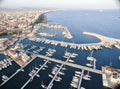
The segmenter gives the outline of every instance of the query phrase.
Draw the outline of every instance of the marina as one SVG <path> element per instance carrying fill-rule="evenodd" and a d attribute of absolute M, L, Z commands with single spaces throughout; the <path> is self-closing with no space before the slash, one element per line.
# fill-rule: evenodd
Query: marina
<path fill-rule="evenodd" d="M 44 70 L 44 67 L 46 67 L 46 64 L 49 62 L 49 60 L 45 61 L 45 63 L 43 65 L 40 65 L 40 68 L 37 68 L 37 71 L 34 70 L 34 72 L 32 72 L 32 75 L 30 76 L 29 80 L 21 87 L 21 89 L 24 89 L 30 81 L 31 82 L 34 79 L 35 76 L 37 76 L 37 77 L 40 76 L 38 75 L 39 71 Z M 56 50 L 48 49 L 48 51 L 46 52 L 47 54 L 45 56 L 49 56 L 49 54 L 52 52 L 52 56 L 55 51 Z M 33 71 L 33 70 L 32 71 Z"/>
<path fill-rule="evenodd" d="M 37 42 L 41 42 L 47 44 L 58 45 L 59 44 L 63 47 L 67 47 L 69 44 L 70 48 L 77 49 L 75 48 L 84 50 L 88 51 L 86 50 L 97 50 L 102 49 L 102 46 L 105 46 L 107 48 L 111 48 L 112 44 L 113 45 L 119 49 L 119 46 L 118 48 L 120 40 L 118 39 L 106 37 L 98 34 L 87 32 L 83 32 L 83 34 L 92 36 L 96 37 L 102 41 L 98 43 L 84 44 L 78 44 L 65 42 L 53 40 L 51 40 L 44 38 L 39 38 L 33 37 L 35 38 L 29 38 L 29 40 L 36 41 Z"/>
<path fill-rule="evenodd" d="M 22 67 L 19 69 L 13 74 L 2 83 L 1 82 L 0 86 L 2 86 L 15 76 L 15 75 L 21 71 L 23 71 L 26 66 L 31 62 L 34 61 L 32 60 L 36 58 L 35 57 L 30 61 L 23 67 Z"/>
<path fill-rule="evenodd" d="M 90 27 L 88 28 L 85 26 L 87 30 L 82 29 L 84 30 L 77 31 L 80 33 L 76 33 L 77 30 L 71 27 L 75 27 L 66 23 L 64 27 L 63 23 L 63 20 L 61 24 L 53 24 L 57 22 L 52 21 L 54 22 L 43 23 L 39 23 L 35 25 L 31 32 L 27 32 L 23 34 L 16 36 L 16 39 L 11 39 L 13 40 L 8 47 L 7 45 L 5 50 L 1 52 L 0 67 L 0 88 L 5 89 L 9 88 L 12 89 L 103 89 L 103 86 L 110 87 L 111 89 L 111 83 L 109 83 L 110 79 L 114 80 L 115 84 L 119 84 L 119 77 L 118 73 L 114 72 L 111 72 L 112 77 L 107 76 L 106 67 L 111 61 L 111 66 L 112 66 L 110 70 L 117 70 L 117 72 L 119 72 L 119 52 L 119 44 L 120 42 L 119 37 L 117 38 L 118 35 L 113 36 L 113 37 L 108 34 L 106 35 L 107 32 L 104 33 L 95 31 L 93 31 L 97 29 L 92 30 L 89 32 Z M 118 81 L 117 79 L 118 82 L 116 83 L 114 77 L 116 77 L 117 75 Z M 50 14 L 47 14 L 48 18 L 53 14 L 48 13 Z M 83 34 L 87 35 L 91 36 L 89 37 L 83 36 Z M 77 24 L 73 23 L 73 24 L 77 28 Z M 59 13 L 61 19 L 61 15 L 58 11 L 58 15 Z M 39 33 L 37 34 L 37 30 L 39 30 Z M 51 31 L 50 34 L 46 32 Z M 85 16 L 84 14 L 80 16 Z M 83 22 L 85 21 L 81 18 Z M 59 21 L 58 19 L 58 23 L 60 23 Z M 40 30 L 44 30 L 43 32 Z M 5 55 L 5 57 L 1 56 Z M 63 15 L 62 17 L 65 18 Z M 75 20 L 77 20 L 76 17 Z M 84 24 L 83 26 L 84 29 Z M 54 32 L 56 33 L 51 33 Z M 61 35 L 59 34 L 62 33 Z"/>
<path fill-rule="evenodd" d="M 30 40 L 43 43 L 48 44 L 55 45 L 56 47 L 59 43 L 62 47 L 65 47 L 70 46 L 70 48 L 75 49 L 80 49 L 78 50 L 82 49 L 80 50 L 87 50 L 85 51 L 90 50 L 97 50 L 102 49 L 101 45 L 102 46 L 104 45 L 102 43 L 98 43 L 84 44 L 78 44 L 65 42 L 53 40 L 51 40 L 44 38 L 37 38 L 35 37 L 33 38 L 34 37 L 28 39 Z"/>
<path fill-rule="evenodd" d="M 67 27 L 62 26 L 58 24 L 59 25 L 55 24 L 56 25 L 52 24 L 48 24 L 40 23 L 34 26 L 35 31 L 39 29 L 39 28 L 43 28 L 56 29 L 54 30 L 59 29 L 64 31 L 62 33 L 64 37 L 68 39 L 72 39 L 73 37 L 69 31 Z M 56 35 L 57 34 L 51 34 L 41 33 L 38 35 L 47 36 L 52 36 L 52 37 Z"/>
<path fill-rule="evenodd" d="M 22 89 L 24 89 L 26 85 L 30 82 L 32 82 L 33 79 L 43 67 L 47 64 L 49 60 L 47 61 L 39 68 L 38 68 L 37 72 L 36 70 L 35 72 L 30 78 L 21 88 Z"/>
<path fill-rule="evenodd" d="M 62 79 L 56 75 L 60 74 L 61 69 L 63 68 L 64 64 L 61 64 L 61 65 L 55 74 L 51 81 L 47 87 L 47 89 L 51 89 L 53 85 L 54 80 L 57 79 L 57 81 L 60 81 Z M 68 57 L 65 62 L 69 62 L 68 61 L 70 58 L 72 54 L 73 53 L 69 53 Z"/>

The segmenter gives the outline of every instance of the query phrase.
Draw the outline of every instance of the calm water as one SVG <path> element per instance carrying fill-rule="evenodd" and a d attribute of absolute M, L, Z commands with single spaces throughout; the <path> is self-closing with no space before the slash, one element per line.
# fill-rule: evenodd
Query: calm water
<path fill-rule="evenodd" d="M 86 43 L 99 42 L 99 40 L 97 38 L 88 36 L 81 34 L 85 31 L 97 33 L 111 37 L 120 38 L 120 19 L 118 18 L 120 15 L 120 11 L 118 10 L 106 10 L 102 12 L 97 11 L 99 10 L 91 11 L 83 10 L 79 11 L 76 10 L 72 11 L 64 11 L 54 12 L 46 14 L 47 20 L 49 24 L 60 24 L 64 26 L 67 26 L 69 29 L 74 38 L 72 40 L 68 40 L 61 36 L 62 31 L 58 31 L 47 29 L 43 29 L 40 31 L 52 33 L 57 33 L 57 36 L 53 38 L 46 37 L 49 39 L 53 39 L 63 41 L 73 42 L 74 41 L 76 43 Z M 120 68 L 120 61 L 118 61 L 118 57 L 120 54 L 120 50 L 116 49 L 117 48 L 112 47 L 112 49 L 108 49 L 103 47 L 103 49 L 101 50 L 95 51 L 93 55 L 97 60 L 97 69 L 101 69 L 101 66 L 109 65 L 110 63 L 111 62 L 112 62 L 112 66 L 116 68 Z M 29 79 L 28 73 L 29 73 L 33 66 L 37 66 L 44 63 L 44 61 L 39 58 L 37 58 L 25 68 L 25 72 L 21 72 L 19 73 L 1 88 L 2 89 L 20 89 L 25 82 Z M 57 52 L 52 56 L 55 58 L 57 58 L 65 61 L 65 59 L 61 56 L 63 56 L 66 49 L 71 52 L 73 52 L 78 53 L 78 57 L 74 58 L 75 62 L 75 63 L 79 64 L 84 65 L 88 62 L 86 59 L 86 58 L 90 53 L 90 51 L 75 50 L 73 49 L 65 48 L 59 46 L 59 45 L 54 48 L 57 50 Z M 51 80 L 48 76 L 51 72 L 56 63 L 52 63 L 50 64 L 46 64 L 48 65 L 48 69 L 39 72 L 40 76 L 40 78 L 35 77 L 33 81 L 26 86 L 25 89 L 42 89 L 41 84 L 43 81 L 47 86 Z M 64 71 L 65 75 L 66 76 L 60 76 L 62 77 L 62 81 L 60 82 L 54 82 L 54 85 L 52 89 L 69 89 L 70 87 L 70 83 L 74 74 L 74 71 L 79 69 L 66 66 L 67 70 Z M 102 85 L 102 76 L 97 74 L 91 73 L 89 74 L 92 76 L 91 81 L 87 81 L 83 80 L 81 85 L 87 89 L 104 89 Z M 24 49 L 28 49 L 31 45 L 35 45 L 38 46 L 35 50 L 40 46 L 42 46 L 47 47 L 39 54 L 43 54 L 44 55 L 48 48 L 53 48 L 55 47 L 53 45 L 49 45 L 35 42 L 30 41 L 27 39 L 26 39 L 21 42 L 24 44 L 32 44 L 27 47 Z M 4 74 L 5 75 L 9 76 L 16 71 L 19 67 L 16 63 L 13 62 L 13 66 L 7 67 L 9 68 L 2 70 L 4 71 L 0 71 L 0 76 Z M 1 59 L 0 60 L 1 60 L 5 57 L 2 55 L 0 55 Z M 32 51 L 34 51 L 33 50 L 29 50 Z M 1 80 L 0 83 L 2 82 Z"/>

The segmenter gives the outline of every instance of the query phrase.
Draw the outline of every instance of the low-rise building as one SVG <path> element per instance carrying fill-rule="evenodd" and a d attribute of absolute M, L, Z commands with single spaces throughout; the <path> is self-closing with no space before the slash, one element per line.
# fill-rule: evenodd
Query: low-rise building
<path fill-rule="evenodd" d="M 21 56 L 21 60 L 25 61 L 23 62 L 28 62 L 30 59 L 30 57 L 25 53 L 24 52 Z"/>

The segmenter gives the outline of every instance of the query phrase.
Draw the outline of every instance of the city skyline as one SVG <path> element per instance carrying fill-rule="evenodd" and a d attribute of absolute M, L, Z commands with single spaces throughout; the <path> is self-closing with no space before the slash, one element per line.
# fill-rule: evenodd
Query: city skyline
<path fill-rule="evenodd" d="M 71 0 L 62 0 L 58 1 L 54 0 L 48 1 L 50 0 L 43 0 L 45 1 L 41 0 L 33 0 L 35 1 L 31 0 L 12 0 L 12 2 L 9 0 L 1 0 L 0 4 L 2 8 L 53 8 L 68 9 L 118 9 L 119 7 L 117 0 L 107 0 L 101 1 L 103 0 L 90 0 L 92 1 L 88 0 L 75 0 L 77 1 Z"/>

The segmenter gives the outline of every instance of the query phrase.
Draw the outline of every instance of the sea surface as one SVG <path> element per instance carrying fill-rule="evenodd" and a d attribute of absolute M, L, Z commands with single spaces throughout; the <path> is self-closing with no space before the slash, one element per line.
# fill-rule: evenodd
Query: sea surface
<path fill-rule="evenodd" d="M 56 37 L 47 37 L 45 38 L 52 39 L 62 41 L 78 43 L 82 44 L 85 43 L 96 43 L 100 41 L 100 40 L 94 37 L 83 35 L 82 32 L 91 32 L 96 33 L 110 37 L 119 38 L 120 40 L 120 17 L 120 10 L 103 10 L 102 12 L 98 10 L 63 10 L 65 11 L 61 11 L 53 12 L 45 14 L 47 19 L 47 23 L 52 24 L 59 24 L 63 26 L 67 26 L 69 30 L 73 36 L 73 39 L 69 40 L 65 38 L 62 36 L 62 32 L 61 30 L 47 29 L 40 29 L 41 32 L 54 33 L 58 34 L 57 35 Z M 57 52 L 51 57 L 53 57 L 62 60 L 66 60 L 63 56 L 66 50 L 70 52 L 73 52 L 78 54 L 78 55 L 74 60 L 76 64 L 84 65 L 85 66 L 87 62 L 86 57 L 92 52 L 90 51 L 86 51 L 74 49 L 70 49 L 69 47 L 65 48 L 64 48 L 59 45 L 55 46 L 48 44 L 39 43 L 25 39 L 21 41 L 21 43 L 26 44 L 30 44 L 24 49 L 29 49 L 32 45 L 36 45 L 37 46 L 36 51 L 40 46 L 44 46 L 46 48 L 39 54 L 41 54 L 45 55 L 48 48 L 55 48 Z M 103 50 L 98 50 L 93 52 L 93 57 L 97 58 L 96 68 L 100 70 L 102 66 L 110 65 L 115 68 L 120 68 L 120 61 L 118 60 L 118 56 L 120 56 L 120 50 L 116 49 L 113 45 L 111 49 L 110 49 L 103 47 L 102 46 Z M 20 72 L 14 77 L 5 84 L 0 89 L 20 89 L 29 78 L 28 74 L 32 69 L 35 66 L 39 67 L 39 65 L 44 63 L 43 59 L 37 58 L 32 62 L 26 67 L 25 66 L 24 72 Z M 41 85 L 44 81 L 44 84 L 48 85 L 51 80 L 52 79 L 47 76 L 51 73 L 52 69 L 56 64 L 56 63 L 51 62 L 53 63 L 48 63 L 48 68 L 39 72 L 40 76 L 40 78 L 35 77 L 32 82 L 31 82 L 23 89 L 42 89 Z M 53 88 L 51 89 L 70 89 L 70 84 L 74 75 L 75 71 L 77 70 L 81 71 L 81 70 L 67 66 L 66 65 L 67 70 L 64 71 L 65 75 L 61 76 L 62 80 L 61 82 L 54 82 Z M 83 80 L 81 85 L 87 89 L 107 89 L 102 86 L 102 76 L 98 74 L 92 73 L 90 71 L 90 75 L 92 76 L 90 81 Z M 0 83 L 2 83 L 1 78 L 2 75 L 7 75 L 8 77 L 10 76 L 20 68 L 14 61 L 13 65 L 5 69 L 1 70 L 0 71 Z M 2 60 L 6 58 L 4 55 L 0 54 L 0 60 Z M 33 50 L 29 50 L 32 52 Z"/>

